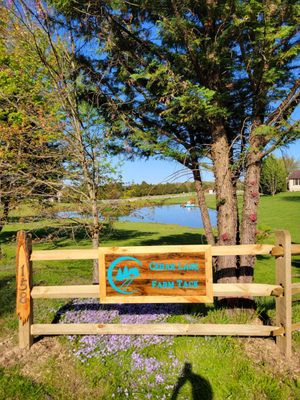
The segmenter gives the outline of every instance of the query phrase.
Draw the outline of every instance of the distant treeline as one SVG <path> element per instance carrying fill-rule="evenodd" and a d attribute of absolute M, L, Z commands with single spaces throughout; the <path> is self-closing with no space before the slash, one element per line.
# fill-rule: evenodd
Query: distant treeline
<path fill-rule="evenodd" d="M 144 181 L 139 184 L 135 183 L 129 185 L 125 185 L 121 183 L 111 183 L 104 186 L 101 191 L 101 198 L 109 198 L 113 199 L 137 197 L 162 195 L 171 194 L 190 193 L 195 191 L 194 182 L 174 183 L 170 183 L 150 184 Z M 214 188 L 214 182 L 204 182 L 204 188 L 207 190 Z"/>
<path fill-rule="evenodd" d="M 125 184 L 121 182 L 114 181 L 103 185 L 100 189 L 98 198 L 99 200 L 106 199 L 122 199 L 147 196 L 153 196 L 173 194 L 186 194 L 195 192 L 194 182 L 172 183 L 151 184 L 144 181 L 140 183 Z M 204 191 L 214 190 L 214 182 L 210 181 L 203 182 Z M 69 188 L 65 187 L 61 192 L 60 201 L 67 201 Z M 238 181 L 237 188 L 239 190 L 243 190 L 243 183 Z"/>

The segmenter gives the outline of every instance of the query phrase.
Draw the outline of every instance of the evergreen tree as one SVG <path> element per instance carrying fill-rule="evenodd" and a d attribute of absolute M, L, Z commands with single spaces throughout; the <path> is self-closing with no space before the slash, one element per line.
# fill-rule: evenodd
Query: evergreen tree
<path fill-rule="evenodd" d="M 287 185 L 287 173 L 283 158 L 279 159 L 272 155 L 268 157 L 263 161 L 261 176 L 261 180 L 260 182 L 262 193 L 266 194 L 270 194 L 273 196 L 277 193 L 286 191 Z"/>
<path fill-rule="evenodd" d="M 55 0 L 53 3 L 64 18 L 74 21 L 73 29 L 93 45 L 95 58 L 80 54 L 92 83 L 98 87 L 107 81 L 113 123 L 112 130 L 120 139 L 118 144 L 131 154 L 158 155 L 174 159 L 188 167 L 193 173 L 209 244 L 215 242 L 206 212 L 201 177 L 203 156 L 210 159 L 215 177 L 218 219 L 218 244 L 225 245 L 255 243 L 261 167 L 263 158 L 276 148 L 293 140 L 299 136 L 299 123 L 291 118 L 300 96 L 299 66 L 299 2 L 295 0 L 263 0 L 182 1 L 174 0 L 138 0 L 134 2 L 112 1 L 82 1 L 79 9 L 74 2 Z M 234 257 L 219 257 L 216 276 L 220 282 L 237 281 L 248 282 L 252 280 L 254 256 L 243 256 L 238 260 Z M 238 179 L 242 174 L 246 177 L 241 221 L 239 217 L 236 190 Z M 89 96 L 89 101 L 99 104 L 99 98 Z M 101 73 L 105 64 L 108 71 L 105 76 Z"/>

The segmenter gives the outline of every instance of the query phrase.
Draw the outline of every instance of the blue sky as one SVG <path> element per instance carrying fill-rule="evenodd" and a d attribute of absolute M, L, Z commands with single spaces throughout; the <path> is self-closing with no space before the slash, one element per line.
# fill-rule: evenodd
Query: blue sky
<path fill-rule="evenodd" d="M 182 166 L 178 163 L 174 161 L 170 161 L 158 160 L 151 158 L 147 160 L 126 161 L 121 168 L 121 174 L 123 178 L 123 183 L 133 183 L 131 182 L 139 183 L 144 180 L 148 183 L 156 183 L 179 182 L 190 180 L 191 176 L 188 170 L 184 171 Z"/>
<path fill-rule="evenodd" d="M 126 161 L 121 168 L 121 172 L 124 183 L 133 183 L 131 182 L 139 183 L 143 181 L 149 183 L 183 182 L 181 181 L 191 180 L 192 178 L 188 171 L 184 171 L 180 164 L 176 162 L 152 159 L 146 160 Z M 277 150 L 274 154 L 280 158 L 282 155 L 282 150 L 288 155 L 300 160 L 300 139 L 288 147 L 281 150 Z M 203 174 L 203 180 L 212 180 L 213 178 L 211 173 L 208 172 Z"/>
<path fill-rule="evenodd" d="M 133 183 L 131 182 L 139 183 L 143 181 L 150 183 L 184 182 L 192 179 L 191 173 L 186 169 L 185 169 L 178 163 L 174 161 L 167 161 L 150 158 L 149 160 L 145 160 L 125 161 L 120 169 L 124 184 L 125 183 Z M 299 139 L 287 147 L 279 149 L 274 152 L 275 156 L 282 157 L 283 153 L 300 161 L 300 139 Z M 300 120 L 300 106 L 298 105 L 290 117 L 295 121 Z M 205 181 L 213 181 L 213 174 L 209 172 L 204 172 L 201 178 Z"/>

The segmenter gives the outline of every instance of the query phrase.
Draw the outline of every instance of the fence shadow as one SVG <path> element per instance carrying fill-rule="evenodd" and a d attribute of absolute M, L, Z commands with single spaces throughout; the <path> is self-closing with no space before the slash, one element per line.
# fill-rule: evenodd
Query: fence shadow
<path fill-rule="evenodd" d="M 185 363 L 181 376 L 179 377 L 171 397 L 171 400 L 176 400 L 178 397 L 181 388 L 188 382 L 191 384 L 192 390 L 192 395 L 191 400 L 213 400 L 213 391 L 211 386 L 208 380 L 197 374 L 192 371 L 192 363 Z"/>
<path fill-rule="evenodd" d="M 296 268 L 300 268 L 300 259 L 292 259 L 292 266 Z"/>
<path fill-rule="evenodd" d="M 98 311 L 110 313 L 117 312 L 117 316 L 128 315 L 133 315 L 138 316 L 155 314 L 162 315 L 167 314 L 178 315 L 182 315 L 184 311 L 183 305 L 179 304 L 105 304 L 105 305 L 98 303 L 100 302 L 96 299 L 92 301 L 86 301 L 82 300 L 77 302 L 70 302 L 64 305 L 58 310 L 53 319 L 51 323 L 59 323 L 62 317 L 67 313 L 73 312 L 77 313 Z"/>
<path fill-rule="evenodd" d="M 140 244 L 146 246 L 149 245 L 190 245 L 194 244 L 196 245 L 207 244 L 207 241 L 206 236 L 198 233 L 194 233 L 186 232 L 188 233 L 177 234 L 173 234 L 165 236 L 161 236 L 159 239 L 155 239 L 143 240 Z"/>
<path fill-rule="evenodd" d="M 49 244 L 49 248 L 54 248 L 65 247 L 66 240 L 71 240 L 75 242 L 79 242 L 83 240 L 89 240 L 89 235 L 85 227 L 76 223 L 69 223 L 64 225 L 52 227 L 41 227 L 29 229 L 27 232 L 32 235 L 32 239 L 34 243 L 39 243 L 44 242 Z M 126 240 L 140 238 L 141 236 L 145 237 L 153 235 L 153 232 L 133 230 L 126 230 L 115 228 L 111 229 L 106 225 L 104 225 L 101 234 L 103 240 L 108 240 L 112 241 L 117 240 Z M 0 244 L 3 244 L 16 241 L 17 232 L 14 228 L 0 233 Z"/>
<path fill-rule="evenodd" d="M 282 196 L 282 199 L 286 201 L 295 202 L 300 202 L 300 197 L 298 196 Z"/>
<path fill-rule="evenodd" d="M 13 312 L 15 309 L 16 294 L 15 285 L 15 277 L 14 275 L 10 275 L 0 279 L 0 317 Z"/>

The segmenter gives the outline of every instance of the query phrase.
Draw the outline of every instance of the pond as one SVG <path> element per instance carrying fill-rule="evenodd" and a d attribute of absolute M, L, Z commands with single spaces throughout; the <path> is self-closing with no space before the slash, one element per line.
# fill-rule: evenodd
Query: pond
<path fill-rule="evenodd" d="M 177 224 L 182 226 L 186 226 L 194 228 L 203 228 L 203 225 L 199 208 L 197 207 L 193 207 L 187 208 L 177 204 L 175 205 L 168 205 L 149 207 L 145 207 L 135 211 L 129 215 L 119 218 L 120 221 L 139 222 L 153 222 L 167 224 Z M 217 214 L 215 210 L 209 209 L 209 213 L 212 225 L 214 228 L 217 224 Z"/>
<path fill-rule="evenodd" d="M 177 224 L 182 226 L 186 226 L 194 228 L 203 228 L 203 225 L 199 208 L 197 207 L 183 207 L 178 204 L 173 205 L 169 205 L 146 207 L 136 210 L 127 216 L 119 217 L 118 221 L 139 222 L 150 222 L 166 224 Z M 57 217 L 62 218 L 83 218 L 81 213 L 74 211 L 64 211 L 56 214 Z M 209 213 L 212 226 L 215 227 L 217 223 L 217 214 L 215 210 L 209 209 Z"/>

